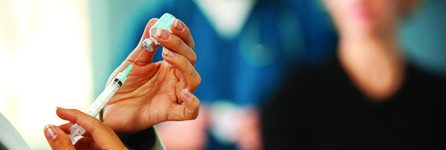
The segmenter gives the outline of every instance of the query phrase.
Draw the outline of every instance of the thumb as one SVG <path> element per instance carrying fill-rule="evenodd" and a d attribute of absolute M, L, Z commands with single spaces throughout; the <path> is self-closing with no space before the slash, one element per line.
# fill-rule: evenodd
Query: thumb
<path fill-rule="evenodd" d="M 196 119 L 198 116 L 200 103 L 199 99 L 188 90 L 187 89 L 183 89 L 181 92 L 181 96 L 179 98 L 183 101 L 185 105 L 179 104 L 173 106 L 170 111 L 172 115 L 168 115 L 168 116 L 167 120 L 172 121 L 191 120 Z"/>
<path fill-rule="evenodd" d="M 185 118 L 188 119 L 195 119 L 198 117 L 200 102 L 198 98 L 187 89 L 183 89 L 181 93 L 181 98 L 185 103 Z"/>
<path fill-rule="evenodd" d="M 53 150 L 73 150 L 75 149 L 71 142 L 70 138 L 59 128 L 53 125 L 46 125 L 44 129 L 44 132 L 47 140 L 49 144 Z"/>

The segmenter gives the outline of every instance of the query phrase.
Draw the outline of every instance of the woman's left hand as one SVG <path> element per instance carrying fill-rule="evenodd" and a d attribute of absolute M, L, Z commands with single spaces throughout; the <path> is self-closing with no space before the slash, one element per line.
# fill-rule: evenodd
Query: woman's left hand
<path fill-rule="evenodd" d="M 194 67 L 197 58 L 194 49 L 194 41 L 188 27 L 181 21 L 176 19 L 171 27 L 172 33 L 162 30 L 156 34 L 156 39 L 163 47 L 163 61 L 156 62 L 152 62 L 153 56 L 155 52 L 146 51 L 142 45 L 143 40 L 150 36 L 149 30 L 157 20 L 152 18 L 148 23 L 139 44 L 128 57 L 115 71 L 111 77 L 113 77 L 119 72 L 123 71 L 126 67 L 134 62 L 133 68 L 130 72 L 126 81 L 104 108 L 103 113 L 103 121 L 115 131 L 118 133 L 134 133 L 148 128 L 160 122 L 178 120 L 191 120 L 197 117 L 199 110 L 199 99 L 192 94 L 201 82 L 200 76 Z"/>

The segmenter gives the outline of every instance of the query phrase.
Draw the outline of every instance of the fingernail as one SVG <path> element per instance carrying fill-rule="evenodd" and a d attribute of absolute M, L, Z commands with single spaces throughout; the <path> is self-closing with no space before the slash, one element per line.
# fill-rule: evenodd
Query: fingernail
<path fill-rule="evenodd" d="M 176 29 L 179 31 L 183 31 L 184 27 L 184 26 L 180 21 L 179 19 L 176 19 L 175 24 Z"/>
<path fill-rule="evenodd" d="M 160 30 L 158 30 L 156 34 L 157 38 L 159 38 L 163 40 L 168 40 L 170 38 L 170 34 L 166 31 L 162 29 Z"/>
<path fill-rule="evenodd" d="M 183 94 L 186 94 L 184 95 L 188 98 L 192 98 L 193 95 L 192 94 L 188 89 L 184 89 L 182 90 Z"/>
<path fill-rule="evenodd" d="M 51 141 L 55 139 L 57 135 L 57 131 L 54 125 L 51 125 L 47 124 L 49 125 L 45 125 L 44 129 L 46 137 L 48 141 Z"/>
<path fill-rule="evenodd" d="M 67 109 L 62 107 L 58 107 L 57 106 L 56 111 L 67 111 Z"/>
<path fill-rule="evenodd" d="M 173 58 L 177 55 L 175 53 L 171 51 L 166 48 L 163 48 L 163 52 L 162 53 L 168 57 Z"/>

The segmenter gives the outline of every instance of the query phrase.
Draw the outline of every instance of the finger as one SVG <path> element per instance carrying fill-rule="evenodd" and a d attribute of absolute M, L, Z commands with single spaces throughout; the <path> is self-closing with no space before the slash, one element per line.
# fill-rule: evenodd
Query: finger
<path fill-rule="evenodd" d="M 171 29 L 172 33 L 176 35 L 180 38 L 192 49 L 194 49 L 195 44 L 192 36 L 189 29 L 181 20 L 177 19 L 176 19 L 171 27 Z"/>
<path fill-rule="evenodd" d="M 98 149 L 100 148 L 95 148 L 94 140 L 90 138 L 82 137 L 84 138 L 79 139 L 74 146 L 74 147 L 78 150 L 82 149 L 80 150 L 94 149 Z"/>
<path fill-rule="evenodd" d="M 65 132 L 53 125 L 46 125 L 44 129 L 44 132 L 47 140 L 51 148 L 55 150 L 66 150 L 75 149 L 71 142 L 71 141 L 67 134 L 63 133 Z"/>
<path fill-rule="evenodd" d="M 71 123 L 68 123 L 57 126 L 65 132 L 65 133 L 69 134 L 70 133 L 70 129 L 73 124 L 74 126 L 74 124 L 70 122 Z M 91 135 L 87 132 L 82 135 L 85 137 L 91 137 Z"/>
<path fill-rule="evenodd" d="M 72 109 L 57 108 L 56 112 L 59 117 L 65 120 L 67 120 L 71 122 L 76 123 L 84 128 L 91 136 L 95 141 L 96 145 L 105 145 L 108 147 L 124 147 L 117 136 L 113 131 L 108 128 L 98 120 L 78 110 Z"/>
<path fill-rule="evenodd" d="M 169 31 L 163 30 L 158 30 L 158 31 L 156 35 L 157 40 L 163 47 L 168 49 L 174 51 L 174 52 L 184 56 L 194 65 L 196 61 L 196 55 L 192 48 L 188 45 L 179 37 L 174 34 L 167 32 Z"/>
<path fill-rule="evenodd" d="M 69 131 L 70 127 L 74 124 L 70 122 L 70 123 L 63 124 L 58 126 L 58 127 L 64 131 L 66 133 L 70 133 L 70 129 Z"/>
<path fill-rule="evenodd" d="M 183 100 L 185 105 L 177 105 L 173 106 L 171 113 L 169 116 L 169 120 L 192 120 L 197 118 L 199 111 L 200 102 L 198 98 L 189 91 L 187 89 L 183 89 L 185 90 L 182 90 L 180 98 Z"/>
<path fill-rule="evenodd" d="M 152 62 L 155 52 L 156 51 L 150 52 L 146 50 L 145 49 L 142 43 L 144 40 L 145 39 L 150 37 L 150 28 L 156 23 L 158 19 L 154 18 L 152 18 L 147 24 L 140 40 L 137 46 L 129 55 L 125 60 L 131 63 L 135 62 L 136 65 L 145 65 Z"/>
<path fill-rule="evenodd" d="M 184 56 L 177 54 L 174 52 L 166 48 L 163 48 L 163 52 L 162 55 L 165 61 L 166 61 L 174 67 L 174 68 L 179 70 L 182 74 L 185 80 L 187 89 L 191 91 L 193 91 L 199 86 L 201 82 L 201 78 L 197 71 L 195 69 L 193 65 Z"/>
<path fill-rule="evenodd" d="M 185 80 L 184 78 L 180 78 L 179 82 L 176 85 L 175 91 L 177 96 L 178 97 L 180 96 L 183 89 L 187 89 L 186 85 Z M 182 104 L 183 102 L 183 100 L 181 98 L 177 98 L 177 102 L 178 104 Z M 176 72 L 181 72 L 179 71 L 175 69 L 175 73 Z M 181 74 L 182 77 L 182 74 L 180 73 L 178 74 Z"/>

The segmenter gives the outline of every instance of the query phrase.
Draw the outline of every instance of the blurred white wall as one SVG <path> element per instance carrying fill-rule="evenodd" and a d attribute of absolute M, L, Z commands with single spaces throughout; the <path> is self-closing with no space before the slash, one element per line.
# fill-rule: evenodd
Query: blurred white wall
<path fill-rule="evenodd" d="M 59 119 L 55 113 L 56 106 L 81 109 L 85 110 L 92 98 L 92 79 L 90 31 L 88 1 L 84 0 L 0 0 L 0 112 L 8 118 L 30 146 L 34 149 L 49 149 L 43 133 L 44 124 L 60 124 L 66 122 Z"/>

